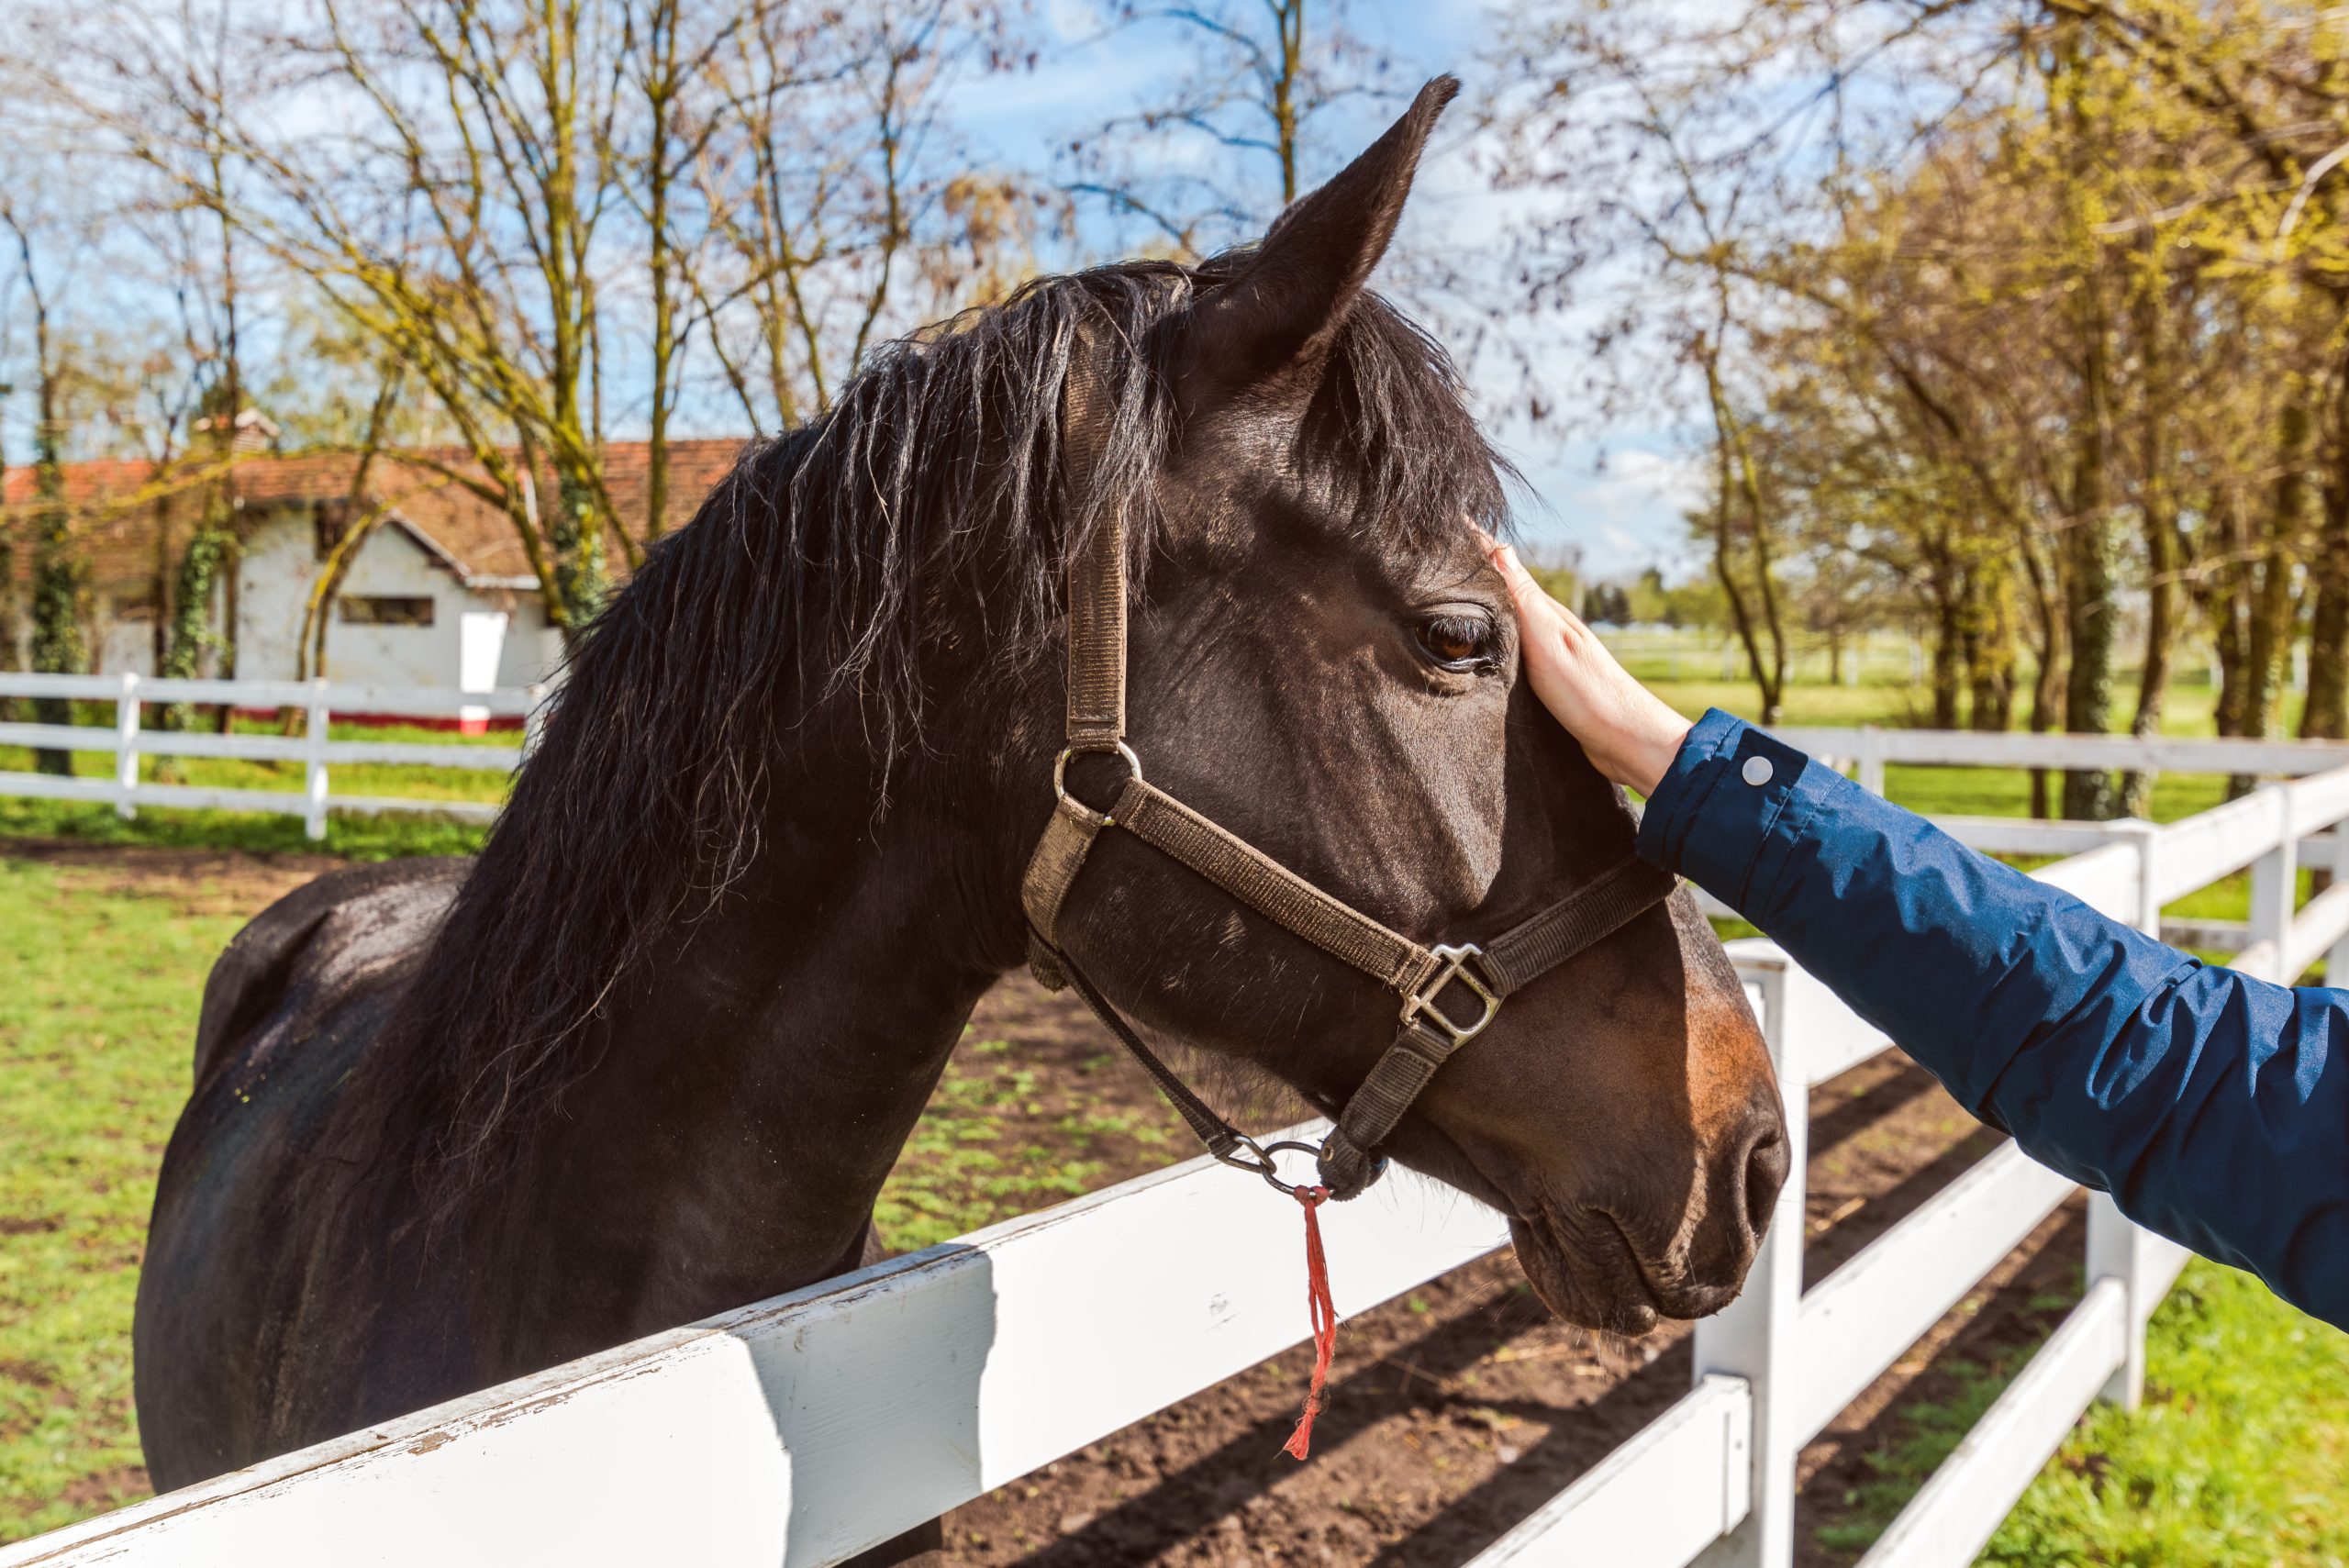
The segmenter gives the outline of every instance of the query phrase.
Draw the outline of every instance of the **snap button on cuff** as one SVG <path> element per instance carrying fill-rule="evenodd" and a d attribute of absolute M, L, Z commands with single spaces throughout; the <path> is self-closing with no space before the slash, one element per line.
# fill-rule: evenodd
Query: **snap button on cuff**
<path fill-rule="evenodd" d="M 1766 758 L 1758 755 L 1750 757 L 1742 763 L 1740 775 L 1748 785 L 1758 787 L 1767 784 L 1775 775 L 1774 764 Z"/>

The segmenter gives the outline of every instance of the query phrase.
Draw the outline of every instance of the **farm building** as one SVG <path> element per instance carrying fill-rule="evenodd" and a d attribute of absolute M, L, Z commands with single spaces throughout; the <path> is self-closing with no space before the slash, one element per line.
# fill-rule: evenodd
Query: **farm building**
<path fill-rule="evenodd" d="M 483 689 L 533 684 L 546 676 L 561 655 L 560 635 L 546 623 L 540 589 L 512 521 L 496 506 L 435 467 L 383 454 L 366 465 L 351 452 L 282 454 L 266 449 L 273 430 L 251 413 L 239 417 L 240 458 L 228 472 L 236 553 L 217 594 L 212 624 L 227 635 L 205 673 L 250 680 L 298 680 L 322 673 L 350 684 Z M 86 639 L 95 672 L 154 673 L 163 653 L 177 562 L 206 503 L 202 479 L 175 481 L 149 461 L 81 462 L 66 469 L 66 495 L 92 571 Z M 733 463 L 740 439 L 671 442 L 670 526 L 687 520 L 706 492 Z M 302 655 L 303 628 L 329 554 L 354 526 L 369 528 L 324 614 L 323 669 Z M 625 526 L 640 538 L 644 522 L 647 446 L 618 442 L 607 449 L 607 478 Z M 8 623 L 27 639 L 31 551 L 19 527 Z M 0 476 L 7 517 L 23 520 L 32 500 L 34 472 L 17 465 Z M 24 667 L 23 648 L 1 662 Z"/>

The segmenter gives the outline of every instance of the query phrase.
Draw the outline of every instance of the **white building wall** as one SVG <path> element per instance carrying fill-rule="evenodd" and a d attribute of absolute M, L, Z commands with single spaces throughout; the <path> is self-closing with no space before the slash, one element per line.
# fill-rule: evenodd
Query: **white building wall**
<path fill-rule="evenodd" d="M 498 686 L 525 686 L 551 680 L 562 659 L 562 645 L 560 632 L 547 624 L 538 594 L 512 594 L 507 631 L 498 663 L 497 681 Z"/>
<path fill-rule="evenodd" d="M 150 677 L 155 672 L 153 655 L 155 627 L 152 610 L 135 618 L 119 615 L 112 596 L 101 596 L 96 614 L 97 631 L 92 668 L 96 673 L 119 673 L 127 672 Z"/>
<path fill-rule="evenodd" d="M 313 526 L 306 514 L 282 510 L 264 517 L 247 531 L 237 565 L 234 675 L 242 679 L 291 680 L 298 676 L 297 644 L 306 598 L 318 573 Z"/>
<path fill-rule="evenodd" d="M 498 685 L 522 685 L 542 678 L 547 668 L 544 623 L 535 595 L 471 589 L 396 524 L 379 527 L 361 548 L 340 588 L 340 596 L 425 598 L 434 606 L 430 626 L 352 624 L 330 607 L 326 647 L 327 674 L 335 681 L 357 684 L 458 687 L 464 674 L 462 629 L 466 612 L 500 612 L 508 617 L 507 635 L 495 661 Z M 248 533 L 239 566 L 236 674 L 246 679 L 294 679 L 298 673 L 297 643 L 307 597 L 321 568 L 308 516 L 288 511 L 265 518 Z"/>

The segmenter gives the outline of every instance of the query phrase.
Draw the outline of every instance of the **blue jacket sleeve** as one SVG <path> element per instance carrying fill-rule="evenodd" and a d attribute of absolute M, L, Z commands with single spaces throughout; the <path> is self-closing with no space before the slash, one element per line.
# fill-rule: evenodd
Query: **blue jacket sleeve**
<path fill-rule="evenodd" d="M 1647 807 L 1638 837 L 1642 855 L 1696 882 L 1741 913 L 1935 1075 L 1976 1116 L 2011 1133 L 2036 1159 L 2111 1195 L 2131 1218 L 2207 1255 L 2254 1272 L 2283 1297 L 2335 1325 L 2349 1325 L 2349 991 L 2280 986 L 2202 963 L 1958 843 L 1923 819 L 1873 795 L 1770 736 L 1715 709 L 1697 724 Z"/>

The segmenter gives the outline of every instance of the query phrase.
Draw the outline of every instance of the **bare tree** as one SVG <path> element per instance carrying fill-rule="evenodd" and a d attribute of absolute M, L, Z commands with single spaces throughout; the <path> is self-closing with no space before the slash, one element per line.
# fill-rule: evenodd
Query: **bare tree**
<path fill-rule="evenodd" d="M 1000 13 L 960 0 L 881 5 L 816 21 L 787 6 L 753 7 L 709 61 L 710 91 L 689 103 L 680 141 L 694 150 L 691 201 L 678 203 L 680 228 L 670 247 L 689 304 L 682 334 L 707 346 L 719 383 L 754 429 L 783 429 L 822 412 L 872 347 L 891 331 L 1005 292 L 1030 268 L 1041 197 L 1013 174 L 972 170 L 944 120 L 950 86 L 966 72 L 1012 69 L 1018 55 Z"/>
<path fill-rule="evenodd" d="M 78 673 L 88 669 L 88 650 L 83 628 L 87 617 L 88 565 L 74 527 L 65 489 L 63 448 L 67 431 L 62 388 L 68 373 L 53 314 L 59 284 L 37 255 L 38 221 L 19 210 L 9 195 L 0 194 L 0 225 L 13 239 L 32 325 L 33 428 L 33 495 L 26 523 L 31 544 L 31 669 L 39 673 Z M 37 723 L 71 723 L 70 703 L 61 698 L 39 698 L 33 703 Z M 35 754 L 38 771 L 62 775 L 71 772 L 71 754 L 63 751 L 43 750 Z"/>
<path fill-rule="evenodd" d="M 1388 95 L 1395 63 L 1355 27 L 1342 0 L 1120 0 L 1110 12 L 1109 26 L 1134 41 L 1173 47 L 1186 66 L 1159 96 L 1112 117 L 1069 146 L 1071 195 L 1142 229 L 1138 240 L 1194 257 L 1252 237 L 1300 194 L 1314 124 L 1348 99 Z"/>
<path fill-rule="evenodd" d="M 1014 59 L 999 8 L 982 0 L 884 0 L 852 7 L 803 7 L 785 0 L 613 0 L 551 6 L 513 0 L 321 0 L 312 24 L 278 31 L 274 17 L 207 0 L 184 0 L 160 28 L 60 26 L 82 47 L 76 108 L 178 208 L 216 222 L 218 244 L 204 344 L 235 405 L 248 378 L 240 318 L 255 257 L 275 272 L 280 308 L 306 291 L 430 407 L 431 441 L 403 439 L 420 422 L 406 411 L 343 417 L 347 437 L 473 493 L 510 519 L 554 627 L 576 636 L 605 598 L 610 557 L 633 564 L 674 519 L 669 454 L 697 355 L 758 428 L 776 428 L 819 410 L 874 341 L 995 282 L 1026 230 L 986 194 L 1012 184 L 968 175 L 943 125 L 944 87 L 961 72 L 1007 68 Z M 607 463 L 610 430 L 640 420 L 651 435 L 646 517 L 622 517 Z"/>

